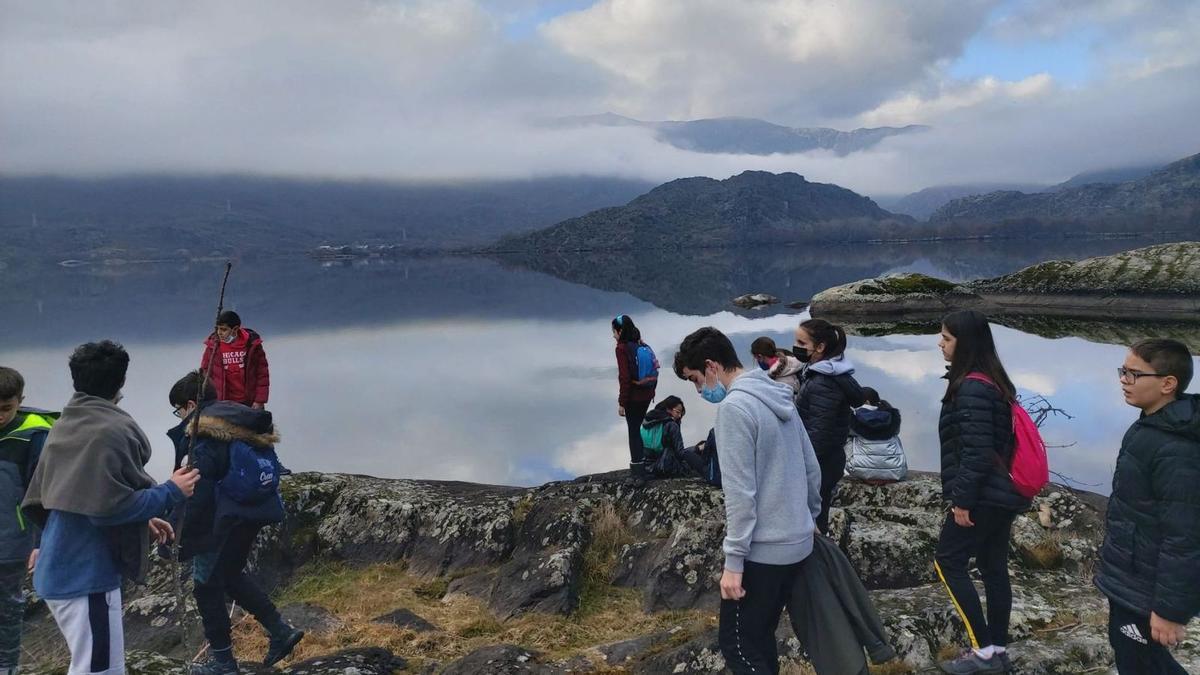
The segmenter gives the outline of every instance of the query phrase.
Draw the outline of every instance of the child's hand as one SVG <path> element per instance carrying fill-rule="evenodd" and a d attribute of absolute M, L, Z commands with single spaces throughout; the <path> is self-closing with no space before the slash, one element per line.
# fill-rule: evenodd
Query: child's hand
<path fill-rule="evenodd" d="M 152 518 L 148 523 L 148 527 L 152 540 L 161 545 L 170 542 L 174 537 L 174 532 L 172 526 L 165 520 L 158 518 Z"/>
<path fill-rule="evenodd" d="M 1186 633 L 1185 625 L 1173 622 L 1163 618 L 1152 612 L 1150 623 L 1152 638 L 1155 642 L 1167 647 L 1176 647 L 1184 638 Z"/>
<path fill-rule="evenodd" d="M 196 484 L 200 478 L 199 469 L 184 466 L 174 472 L 170 480 L 178 487 L 185 497 L 191 497 L 194 492 Z"/>
<path fill-rule="evenodd" d="M 27 564 L 27 568 L 29 572 L 33 572 L 36 566 L 40 551 L 41 550 L 36 548 L 31 551 L 29 556 Z"/>

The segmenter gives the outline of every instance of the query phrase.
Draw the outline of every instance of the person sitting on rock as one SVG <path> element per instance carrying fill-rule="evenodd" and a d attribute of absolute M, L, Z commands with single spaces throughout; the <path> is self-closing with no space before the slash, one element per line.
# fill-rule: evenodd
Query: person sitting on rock
<path fill-rule="evenodd" d="M 647 474 L 655 478 L 676 478 L 690 475 L 689 466 L 684 459 L 685 448 L 680 426 L 681 421 L 686 412 L 685 406 L 678 396 L 668 396 L 647 413 L 641 427 L 641 435 Z"/>
<path fill-rule="evenodd" d="M 1094 582 L 1110 602 L 1108 632 L 1120 675 L 1183 675 L 1186 671 L 1169 652 L 1184 639 L 1187 624 L 1200 613 L 1200 395 L 1184 393 L 1193 376 L 1193 358 L 1185 344 L 1166 339 L 1149 339 L 1133 344 L 1118 372 L 1125 401 L 1142 412 L 1124 436 L 1116 462 L 1112 491 L 1108 504 L 1106 533 Z"/>
<path fill-rule="evenodd" d="M 907 461 L 899 436 L 901 421 L 900 411 L 885 400 L 881 400 L 876 390 L 869 387 L 862 387 L 865 403 L 856 409 L 851 419 L 851 436 L 847 444 L 847 475 L 852 478 L 876 485 L 903 480 L 907 474 Z"/>
<path fill-rule="evenodd" d="M 775 632 L 785 604 L 790 600 L 797 573 L 814 548 L 815 517 L 820 513 L 820 469 L 788 387 L 772 380 L 763 370 L 745 371 L 728 336 L 708 326 L 691 333 L 681 343 L 674 359 L 674 371 L 679 378 L 691 382 L 705 400 L 718 405 L 715 430 L 720 447 L 726 521 L 724 570 L 720 582 L 719 646 L 729 668 L 736 674 L 780 672 Z"/>
<path fill-rule="evenodd" d="M 175 447 L 175 464 L 177 468 L 186 460 L 201 473 L 193 497 L 186 503 L 186 520 L 181 529 L 180 558 L 193 560 L 193 593 L 209 646 L 209 661 L 191 666 L 191 675 L 226 675 L 240 672 L 232 648 L 230 618 L 225 607 L 227 596 L 256 618 L 269 634 L 268 652 L 262 663 L 269 667 L 288 656 L 305 634 L 289 625 L 263 590 L 246 574 L 245 567 L 255 541 L 264 525 L 283 521 L 285 514 L 277 483 L 279 467 L 273 448 L 278 439 L 270 412 L 231 402 L 218 402 L 212 382 L 202 380 L 200 371 L 192 371 L 176 382 L 167 396 L 181 422 L 167 433 Z M 251 494 L 227 482 L 231 475 L 243 474 L 243 464 L 235 463 L 235 451 L 250 459 Z"/>
<path fill-rule="evenodd" d="M 776 344 L 772 338 L 763 336 L 754 340 L 751 345 L 751 354 L 760 369 L 765 370 L 773 380 L 787 385 L 792 389 L 794 398 L 799 397 L 800 387 L 800 380 L 799 375 L 805 365 L 791 354 L 777 348 Z"/>

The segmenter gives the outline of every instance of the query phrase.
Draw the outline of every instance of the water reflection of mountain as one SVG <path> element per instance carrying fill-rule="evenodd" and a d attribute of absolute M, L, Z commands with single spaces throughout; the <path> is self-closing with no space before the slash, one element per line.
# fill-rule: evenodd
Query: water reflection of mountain
<path fill-rule="evenodd" d="M 1000 316 L 992 319 L 996 323 L 1026 333 L 1050 339 L 1074 337 L 1097 343 L 1120 345 L 1129 345 L 1146 338 L 1168 338 L 1177 340 L 1189 346 L 1194 354 L 1200 355 L 1200 324 L 1194 323 L 1147 321 L 1114 321 L 1036 316 Z M 863 336 L 911 335 L 930 335 L 938 333 L 941 325 L 935 321 L 911 321 L 907 322 L 842 322 L 848 333 Z"/>
<path fill-rule="evenodd" d="M 507 317 L 584 318 L 611 313 L 628 304 L 627 300 L 523 270 L 509 270 L 484 258 L 438 258 L 374 261 L 370 264 L 322 264 L 304 258 L 263 260 L 235 264 L 230 281 L 227 305 L 239 311 L 248 325 L 272 336 L 317 329 L 324 330 L 386 324 L 409 320 L 500 319 Z M 152 342 L 191 338 L 201 339 L 212 321 L 223 264 L 214 263 L 90 266 L 68 269 L 52 265 L 0 270 L 5 290 L 5 321 L 0 323 L 0 343 L 4 350 L 52 345 L 67 345 L 102 336 Z"/>
<path fill-rule="evenodd" d="M 498 258 L 510 266 L 531 269 L 599 289 L 626 292 L 666 310 L 687 315 L 704 315 L 723 310 L 735 311 L 729 300 L 744 293 L 766 292 L 787 302 L 804 301 L 826 288 L 890 272 L 919 271 L 954 280 L 1002 275 L 1050 259 L 1076 259 L 1109 254 L 1146 244 L 1147 239 L 1102 240 L 1048 240 L 1032 243 L 1020 241 L 971 241 L 905 244 L 794 246 L 767 248 L 691 249 L 620 252 L 507 254 Z"/>

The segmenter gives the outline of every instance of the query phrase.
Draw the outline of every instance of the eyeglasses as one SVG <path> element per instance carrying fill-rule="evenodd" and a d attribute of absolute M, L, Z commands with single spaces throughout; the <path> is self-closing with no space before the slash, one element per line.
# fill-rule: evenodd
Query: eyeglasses
<path fill-rule="evenodd" d="M 173 414 L 176 418 L 183 419 L 186 413 L 186 408 L 182 407 L 177 407 L 173 410 Z"/>
<path fill-rule="evenodd" d="M 1144 377 L 1164 377 L 1168 376 L 1167 374 L 1153 373 L 1146 373 L 1126 368 L 1122 366 L 1117 368 L 1118 379 L 1123 382 L 1136 383 L 1139 378 Z"/>

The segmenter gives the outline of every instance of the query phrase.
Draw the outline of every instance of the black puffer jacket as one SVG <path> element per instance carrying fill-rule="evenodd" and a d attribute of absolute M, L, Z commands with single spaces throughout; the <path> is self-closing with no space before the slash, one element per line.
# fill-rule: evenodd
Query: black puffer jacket
<path fill-rule="evenodd" d="M 951 400 L 942 405 L 939 422 L 939 434 L 941 450 L 941 473 L 943 497 L 955 506 L 969 510 L 979 506 L 996 508 L 1017 512 L 1028 509 L 1031 502 L 1016 491 L 1009 472 L 1014 444 L 1011 405 L 996 387 L 986 382 L 967 379 L 962 382 Z"/>
<path fill-rule="evenodd" d="M 1187 395 L 1152 415 L 1140 418 L 1125 434 L 1117 460 L 1107 517 L 1107 530 L 1095 583 L 1106 596 L 1128 609 L 1147 616 L 1151 611 L 1172 622 L 1185 623 L 1200 614 L 1200 395 Z"/>
<path fill-rule="evenodd" d="M 842 357 L 810 364 L 800 373 L 800 387 L 797 399 L 797 408 L 818 457 L 826 457 L 834 453 L 843 453 L 849 433 L 853 409 L 863 404 L 865 400 L 860 386 L 853 376 L 854 366 Z"/>

